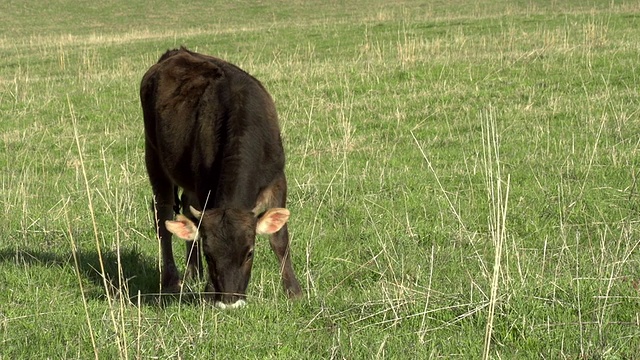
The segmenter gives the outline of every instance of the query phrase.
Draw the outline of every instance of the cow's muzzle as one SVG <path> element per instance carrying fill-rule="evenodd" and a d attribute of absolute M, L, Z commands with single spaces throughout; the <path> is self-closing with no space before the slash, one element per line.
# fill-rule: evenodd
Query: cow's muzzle
<path fill-rule="evenodd" d="M 219 301 L 215 302 L 215 306 L 222 310 L 229 309 L 234 309 L 246 306 L 246 301 L 243 299 L 239 299 L 234 302 L 230 304 L 226 304 L 223 302 Z"/>

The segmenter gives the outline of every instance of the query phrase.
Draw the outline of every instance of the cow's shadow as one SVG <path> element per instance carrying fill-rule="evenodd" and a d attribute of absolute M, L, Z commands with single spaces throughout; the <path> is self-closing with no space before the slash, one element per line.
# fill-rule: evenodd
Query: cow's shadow
<path fill-rule="evenodd" d="M 178 301 L 189 302 L 198 300 L 198 296 L 191 294 L 174 295 L 160 294 L 158 263 L 134 249 L 122 249 L 118 252 L 103 250 L 100 254 L 96 249 L 86 250 L 79 250 L 76 255 L 77 261 L 77 266 L 71 251 L 61 253 L 24 247 L 19 249 L 2 247 L 0 251 L 0 262 L 17 264 L 21 266 L 46 266 L 50 267 L 59 266 L 62 271 L 70 271 L 79 275 L 82 281 L 89 281 L 89 286 L 84 289 L 84 296 L 90 299 L 106 299 L 108 294 L 111 298 L 123 296 L 134 304 L 162 306 Z"/>

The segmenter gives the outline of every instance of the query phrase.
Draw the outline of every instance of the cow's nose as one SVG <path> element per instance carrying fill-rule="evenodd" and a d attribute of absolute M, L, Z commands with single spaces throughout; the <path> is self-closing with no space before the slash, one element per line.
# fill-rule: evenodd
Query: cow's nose
<path fill-rule="evenodd" d="M 238 308 L 246 306 L 246 301 L 242 299 L 240 299 L 233 303 L 234 304 L 229 305 L 229 307 L 234 308 Z"/>
<path fill-rule="evenodd" d="M 219 301 L 215 303 L 215 306 L 222 310 L 229 309 L 234 309 L 246 306 L 246 301 L 242 299 L 240 299 L 230 304 L 226 304 L 222 302 Z"/>

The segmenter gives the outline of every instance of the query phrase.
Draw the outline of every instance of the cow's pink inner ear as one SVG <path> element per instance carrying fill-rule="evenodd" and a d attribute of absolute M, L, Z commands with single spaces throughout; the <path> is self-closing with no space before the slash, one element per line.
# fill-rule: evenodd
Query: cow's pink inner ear
<path fill-rule="evenodd" d="M 261 216 L 258 220 L 256 227 L 256 234 L 272 234 L 280 230 L 286 223 L 290 215 L 289 209 L 282 208 L 276 208 L 268 210 L 263 216 Z"/>
<path fill-rule="evenodd" d="M 197 236 L 197 228 L 195 224 L 189 219 L 182 215 L 178 215 L 175 221 L 167 220 L 165 223 L 167 230 L 184 240 L 195 240 Z"/>

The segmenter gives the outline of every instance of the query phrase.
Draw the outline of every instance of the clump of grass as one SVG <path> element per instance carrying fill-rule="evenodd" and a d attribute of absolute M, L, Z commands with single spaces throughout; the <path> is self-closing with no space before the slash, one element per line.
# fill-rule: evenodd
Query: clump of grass
<path fill-rule="evenodd" d="M 126 344 L 126 334 L 123 323 L 119 323 L 117 319 L 119 317 L 122 319 L 124 303 L 124 297 L 121 296 L 120 308 L 114 306 L 114 300 L 111 295 L 112 291 L 105 268 L 105 264 L 102 253 L 102 247 L 93 205 L 92 190 L 89 185 L 81 146 L 79 140 L 76 117 L 69 98 L 67 97 L 68 106 L 73 128 L 74 137 L 77 148 L 80 167 L 85 188 L 89 213 L 94 235 L 97 254 L 100 267 L 99 271 L 107 301 L 108 309 L 110 315 L 118 349 L 118 353 L 121 358 L 128 358 L 128 348 Z M 119 237 L 117 237 L 116 244 L 117 244 L 116 251 L 118 262 L 118 285 L 125 286 L 122 277 L 122 265 L 120 261 Z M 90 318 L 87 315 L 87 324 L 90 330 L 90 334 L 95 356 L 98 360 L 98 350 L 96 345 Z M 71 246 L 77 270 L 78 268 L 76 250 L 76 244 L 70 234 Z M 80 284 L 83 303 L 86 312 L 86 300 Z M 118 308 L 120 315 L 118 316 Z"/>
<path fill-rule="evenodd" d="M 493 270 L 491 278 L 491 285 L 488 306 L 483 351 L 483 359 L 489 359 L 495 316 L 495 308 L 499 298 L 499 290 L 500 282 L 503 272 L 501 264 L 503 253 L 503 248 L 507 235 L 506 228 L 510 181 L 510 175 L 504 178 L 500 153 L 500 141 L 495 116 L 491 108 L 483 114 L 483 160 L 488 202 L 490 211 L 488 215 L 489 231 L 494 248 Z"/>

